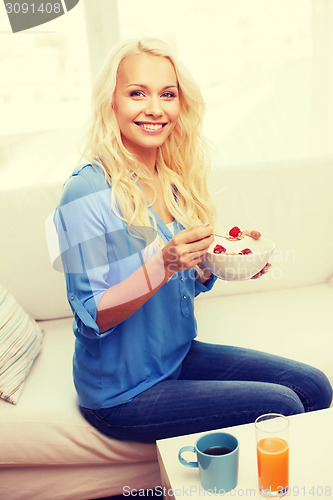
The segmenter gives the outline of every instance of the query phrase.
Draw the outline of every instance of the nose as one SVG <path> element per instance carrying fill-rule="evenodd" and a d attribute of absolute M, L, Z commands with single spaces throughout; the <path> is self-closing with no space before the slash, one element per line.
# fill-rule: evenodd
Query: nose
<path fill-rule="evenodd" d="M 152 96 L 147 101 L 145 112 L 146 115 L 150 115 L 156 117 L 161 116 L 163 113 L 162 107 L 158 97 Z"/>

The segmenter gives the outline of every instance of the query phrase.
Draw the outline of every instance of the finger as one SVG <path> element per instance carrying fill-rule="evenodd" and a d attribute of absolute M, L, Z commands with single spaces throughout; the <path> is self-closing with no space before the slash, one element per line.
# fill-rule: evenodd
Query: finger
<path fill-rule="evenodd" d="M 208 223 L 203 225 L 189 228 L 178 233 L 181 237 L 183 243 L 193 243 L 204 239 L 211 236 L 213 232 L 213 230 L 212 226 Z"/>
<path fill-rule="evenodd" d="M 273 264 L 267 263 L 261 271 L 262 274 L 266 274 L 269 270 L 272 265 Z"/>
<path fill-rule="evenodd" d="M 172 244 L 176 252 L 180 255 L 189 254 L 195 252 L 201 252 L 205 253 L 214 241 L 214 237 L 211 235 L 206 236 L 199 239 L 193 239 L 192 237 L 188 239 L 187 237 L 180 239 L 176 237 L 180 234 L 178 233 L 169 243 L 171 247 Z"/>
<path fill-rule="evenodd" d="M 205 249 L 202 250 L 188 253 L 188 259 L 192 260 L 196 260 L 201 261 L 207 252 L 207 250 Z"/>
<path fill-rule="evenodd" d="M 184 265 L 188 268 L 192 268 L 199 264 L 202 260 L 205 254 L 205 252 L 195 252 L 197 253 L 189 254 L 183 264 Z"/>
<path fill-rule="evenodd" d="M 184 245 L 179 253 L 179 261 L 183 264 L 190 265 L 188 266 L 192 268 L 193 262 L 197 263 L 201 261 L 206 253 L 210 245 L 209 241 L 205 246 L 202 247 L 202 240 L 199 242 L 193 243 L 190 245 Z"/>
<path fill-rule="evenodd" d="M 260 238 L 261 237 L 261 233 L 259 231 L 255 230 L 248 230 L 246 229 L 242 231 L 243 234 L 247 236 L 251 237 L 256 240 Z"/>
<path fill-rule="evenodd" d="M 193 254 L 198 253 L 202 254 L 202 258 L 207 251 L 208 251 L 209 247 L 213 244 L 214 240 L 214 236 L 209 236 L 207 237 L 192 243 L 187 244 L 187 251 L 189 255 Z"/>
<path fill-rule="evenodd" d="M 172 262 L 178 262 L 181 266 L 184 265 L 188 266 L 188 264 L 194 260 L 201 261 L 208 249 L 211 244 L 214 240 L 213 236 L 197 241 L 193 243 L 172 243 L 171 241 L 165 246 L 163 250 L 166 260 Z M 188 267 L 192 267 L 191 265 Z"/>
<path fill-rule="evenodd" d="M 256 279 L 267 273 L 269 269 L 272 265 L 273 264 L 268 263 L 264 266 L 265 267 L 250 279 Z"/>

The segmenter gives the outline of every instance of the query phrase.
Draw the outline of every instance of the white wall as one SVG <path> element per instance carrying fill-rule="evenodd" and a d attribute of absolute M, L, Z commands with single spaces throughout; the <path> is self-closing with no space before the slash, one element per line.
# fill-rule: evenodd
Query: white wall
<path fill-rule="evenodd" d="M 255 164 L 276 164 L 281 161 L 296 161 L 330 156 L 333 152 L 333 31 L 333 2 L 329 0 L 198 0 L 169 0 L 167 4 L 161 0 L 82 0 L 71 12 L 41 27 L 14 34 L 10 33 L 4 17 L 0 15 L 0 70 L 2 75 L 0 89 L 0 185 L 10 187 L 67 178 L 79 157 L 77 146 L 89 111 L 91 76 L 97 72 L 112 45 L 120 38 L 147 36 L 160 36 L 173 45 L 200 85 L 207 102 L 207 112 L 204 124 L 205 133 L 211 144 L 214 167 L 226 169 Z"/>

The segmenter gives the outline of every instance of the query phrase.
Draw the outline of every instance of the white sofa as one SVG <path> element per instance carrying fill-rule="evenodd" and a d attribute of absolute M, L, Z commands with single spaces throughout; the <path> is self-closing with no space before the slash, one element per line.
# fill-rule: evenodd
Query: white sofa
<path fill-rule="evenodd" d="M 85 500 L 123 493 L 123 487 L 141 489 L 152 488 L 161 483 L 155 446 L 117 441 L 107 438 L 92 428 L 79 413 L 71 373 L 71 362 L 74 340 L 71 327 L 71 312 L 67 303 L 63 276 L 51 268 L 44 228 L 45 221 L 52 212 L 59 198 L 61 185 L 57 183 L 0 192 L 0 281 L 45 331 L 43 347 L 26 380 L 21 397 L 17 405 L 0 400 L 1 445 L 0 450 L 0 495 L 9 500 Z M 235 226 L 260 229 L 263 235 L 277 242 L 270 273 L 260 279 L 241 282 L 217 282 L 213 290 L 196 298 L 196 312 L 198 323 L 198 339 L 206 341 L 244 346 L 279 354 L 310 363 L 320 368 L 333 380 L 333 236 L 332 227 L 333 205 L 333 159 L 302 162 L 296 164 L 257 166 L 211 173 L 211 188 L 218 203 L 220 230 Z"/>

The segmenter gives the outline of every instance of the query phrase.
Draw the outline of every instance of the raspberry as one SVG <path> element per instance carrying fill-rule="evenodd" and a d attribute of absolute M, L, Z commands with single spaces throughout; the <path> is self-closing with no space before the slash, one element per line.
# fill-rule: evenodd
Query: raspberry
<path fill-rule="evenodd" d="M 214 248 L 213 253 L 219 254 L 224 253 L 226 252 L 226 248 L 221 245 L 217 244 Z"/>
<path fill-rule="evenodd" d="M 241 254 L 243 255 L 252 254 L 252 251 L 248 248 L 243 249 L 240 253 Z"/>
<path fill-rule="evenodd" d="M 229 232 L 229 236 L 234 237 L 232 238 L 236 238 L 240 235 L 241 231 L 237 226 L 233 227 Z"/>

